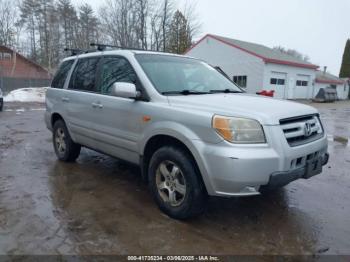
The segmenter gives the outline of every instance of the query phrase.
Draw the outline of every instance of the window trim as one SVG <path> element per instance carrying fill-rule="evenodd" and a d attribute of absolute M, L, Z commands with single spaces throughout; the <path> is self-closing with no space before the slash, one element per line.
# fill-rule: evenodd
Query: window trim
<path fill-rule="evenodd" d="M 299 87 L 308 87 L 309 85 L 309 81 L 305 80 L 296 80 L 296 86 Z M 300 82 L 300 84 L 297 83 Z M 303 84 L 306 83 L 306 85 Z"/>
<path fill-rule="evenodd" d="M 234 75 L 232 79 L 234 84 L 241 88 L 246 89 L 247 89 L 248 81 L 248 76 L 246 75 Z M 243 81 L 242 79 L 246 78 L 245 79 L 245 86 L 242 86 L 240 85 L 238 79 L 241 78 L 241 81 Z M 233 79 L 237 78 L 237 82 L 235 82 L 235 80 Z"/>
<path fill-rule="evenodd" d="M 150 97 L 147 92 L 142 83 L 137 73 L 137 72 L 133 66 L 130 62 L 129 59 L 124 56 L 120 55 L 115 55 L 111 54 L 109 55 L 103 55 L 99 58 L 101 58 L 98 64 L 98 68 L 97 73 L 98 73 L 97 78 L 96 85 L 100 85 L 102 81 L 101 79 L 102 65 L 104 59 L 109 58 L 120 58 L 126 60 L 127 62 L 133 70 L 136 76 L 136 89 L 140 91 L 141 93 L 141 97 L 136 99 L 138 101 L 142 101 L 147 102 L 151 101 Z M 107 96 L 111 97 L 109 94 L 103 94 L 100 92 L 94 92 L 100 95 Z M 116 96 L 112 96 L 113 97 L 115 97 Z"/>
<path fill-rule="evenodd" d="M 98 75 L 97 74 L 99 70 L 100 60 L 101 62 L 101 56 L 88 56 L 90 57 L 85 57 L 81 58 L 77 57 L 77 58 L 74 65 L 72 72 L 70 73 L 69 80 L 68 84 L 66 89 L 68 90 L 75 91 L 83 92 L 87 93 L 100 94 L 94 91 L 89 91 L 80 89 L 76 89 L 70 88 L 71 82 L 72 84 L 72 77 L 75 69 L 76 69 L 79 62 L 80 61 L 86 59 L 98 58 L 97 67 L 95 73 L 95 84 L 94 89 L 96 88 L 97 78 Z"/>
<path fill-rule="evenodd" d="M 50 87 L 56 89 L 66 89 L 66 84 L 68 79 L 69 81 L 71 72 L 75 65 L 75 60 L 71 59 L 69 60 L 65 60 L 60 63 L 56 72 L 50 84 Z M 69 69 L 66 74 L 66 75 L 62 88 L 53 87 L 53 82 L 55 79 L 61 68 L 64 62 L 65 63 L 69 63 L 67 62 L 72 62 L 72 63 Z"/>
<path fill-rule="evenodd" d="M 74 61 L 69 73 L 68 74 L 63 89 L 76 92 L 81 92 L 100 95 L 103 96 L 118 98 L 118 97 L 100 93 L 100 92 L 75 89 L 69 88 L 69 86 L 72 80 L 72 76 L 74 71 L 77 66 L 78 62 L 82 59 L 95 58 L 99 58 L 99 63 L 98 61 L 95 79 L 95 85 L 99 85 L 100 84 L 101 76 L 100 72 L 103 59 L 107 57 L 117 57 L 125 59 L 130 65 L 134 71 L 136 75 L 136 78 L 140 85 L 140 88 L 142 96 L 140 98 L 134 99 L 133 100 L 137 101 L 150 102 L 151 100 L 138 75 L 136 71 L 130 62 L 125 56 L 119 55 L 114 55 L 110 55 L 92 56 L 79 58 L 79 57 L 72 59 Z M 70 59 L 65 61 L 69 61 Z"/>
<path fill-rule="evenodd" d="M 286 79 L 282 78 L 272 77 L 270 77 L 270 85 L 283 86 L 287 85 L 286 84 Z M 282 79 L 283 83 L 284 84 L 279 84 L 279 80 L 280 82 Z M 272 83 L 272 80 L 276 80 L 276 83 Z"/>

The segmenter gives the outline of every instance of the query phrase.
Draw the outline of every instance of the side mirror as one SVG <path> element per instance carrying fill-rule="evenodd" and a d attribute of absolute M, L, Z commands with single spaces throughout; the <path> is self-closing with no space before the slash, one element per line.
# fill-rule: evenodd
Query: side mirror
<path fill-rule="evenodd" d="M 114 96 L 118 97 L 135 99 L 139 98 L 141 95 L 141 93 L 140 92 L 136 90 L 136 88 L 135 84 L 131 83 L 123 82 L 117 82 L 113 84 L 111 90 L 111 95 Z"/>

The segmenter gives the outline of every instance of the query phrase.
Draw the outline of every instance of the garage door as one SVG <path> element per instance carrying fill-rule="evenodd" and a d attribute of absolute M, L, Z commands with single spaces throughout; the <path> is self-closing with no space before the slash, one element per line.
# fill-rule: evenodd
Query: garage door
<path fill-rule="evenodd" d="M 308 98 L 308 95 L 311 84 L 310 81 L 310 76 L 308 75 L 297 75 L 296 82 L 295 81 L 294 98 L 297 99 L 304 99 Z"/>
<path fill-rule="evenodd" d="M 286 83 L 287 75 L 286 73 L 278 72 L 271 72 L 270 85 L 271 90 L 274 90 L 275 92 L 274 97 L 277 98 L 286 98 Z"/>

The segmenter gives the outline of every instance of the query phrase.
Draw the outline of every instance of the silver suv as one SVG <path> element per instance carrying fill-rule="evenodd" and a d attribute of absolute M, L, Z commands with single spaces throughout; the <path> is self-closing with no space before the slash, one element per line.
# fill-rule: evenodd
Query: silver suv
<path fill-rule="evenodd" d="M 121 50 L 110 50 L 77 55 L 64 59 L 46 95 L 46 125 L 53 133 L 53 143 L 58 159 L 64 161 L 74 161 L 79 155 L 82 146 L 131 162 L 140 166 L 143 178 L 148 182 L 150 191 L 161 210 L 173 218 L 182 219 L 197 215 L 203 211 L 208 196 L 236 197 L 257 195 L 264 190 L 283 186 L 294 180 L 301 178 L 305 179 L 321 173 L 322 167 L 328 162 L 327 139 L 317 111 L 313 108 L 302 104 L 247 94 L 221 73 L 204 62 L 193 58 L 169 54 L 143 51 Z"/>

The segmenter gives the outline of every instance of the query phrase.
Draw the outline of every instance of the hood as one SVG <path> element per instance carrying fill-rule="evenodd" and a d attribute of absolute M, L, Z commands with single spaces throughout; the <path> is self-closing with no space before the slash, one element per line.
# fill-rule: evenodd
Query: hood
<path fill-rule="evenodd" d="M 176 96 L 170 96 L 168 97 L 170 105 L 190 109 L 203 111 L 214 114 L 220 114 L 228 116 L 244 117 L 258 120 L 262 125 L 279 125 L 279 120 L 281 119 L 305 115 L 319 113 L 316 109 L 310 106 L 294 102 L 243 93 L 241 94 L 218 94 L 198 95 Z"/>

